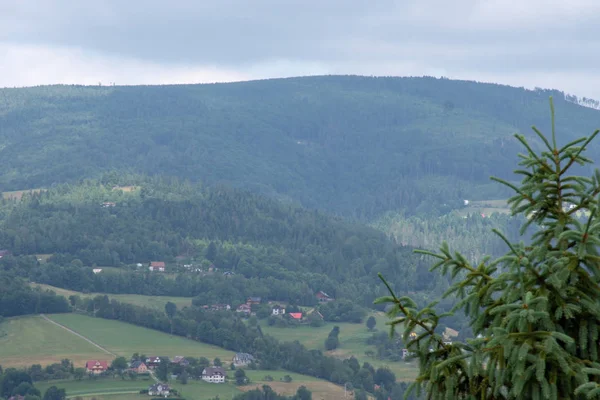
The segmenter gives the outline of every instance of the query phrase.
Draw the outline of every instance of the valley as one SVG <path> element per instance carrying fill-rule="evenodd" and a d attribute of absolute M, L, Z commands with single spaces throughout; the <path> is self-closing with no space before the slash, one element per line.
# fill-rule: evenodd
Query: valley
<path fill-rule="evenodd" d="M 152 384 L 168 385 L 174 398 L 207 400 L 265 398 L 269 389 L 288 400 L 308 399 L 304 386 L 314 399 L 400 399 L 419 375 L 419 363 L 409 354 L 410 338 L 428 331 L 431 322 L 411 326 L 408 339 L 401 338 L 402 324 L 390 336 L 388 306 L 374 301 L 390 294 L 379 274 L 399 297 L 409 296 L 415 309 L 437 301 L 430 312 L 449 314 L 429 332 L 443 339 L 427 346 L 444 350 L 473 337 L 473 323 L 463 311 L 451 313 L 458 297 L 441 298 L 451 285 L 450 275 L 431 271 L 434 260 L 416 250 L 434 250 L 447 243 L 451 252 L 461 251 L 465 262 L 478 263 L 487 256 L 500 257 L 511 249 L 493 230 L 501 231 L 509 242 L 530 241 L 536 228 L 519 232 L 529 216 L 513 215 L 507 203 L 509 191 L 488 181 L 491 174 L 515 183 L 511 170 L 518 143 L 510 136 L 547 116 L 546 97 L 557 92 L 430 78 L 379 78 L 322 76 L 224 84 L 132 87 L 51 86 L 0 91 L 0 141 L 5 142 L 0 158 L 0 374 L 30 385 L 30 395 L 64 389 L 66 399 L 106 400 L 145 399 Z M 559 97 L 561 141 L 573 140 L 578 131 L 600 123 L 600 112 L 578 106 Z M 532 137 L 532 148 L 541 149 L 545 141 Z M 4 382 L 1 378 L 0 397 L 7 398 Z M 600 147 L 593 145 L 589 153 L 600 156 Z M 30 149 L 26 163 L 20 148 Z"/>

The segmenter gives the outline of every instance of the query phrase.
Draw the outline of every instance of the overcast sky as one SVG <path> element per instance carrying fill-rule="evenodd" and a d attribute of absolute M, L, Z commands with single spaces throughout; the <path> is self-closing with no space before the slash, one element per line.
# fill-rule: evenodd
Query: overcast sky
<path fill-rule="evenodd" d="M 192 83 L 322 74 L 344 74 L 414 76 L 429 75 L 509 84 L 515 86 L 555 88 L 577 95 L 600 99 L 600 1 L 596 0 L 306 0 L 30 0 L 0 0 L 0 87 L 24 86 L 59 83 L 104 84 L 147 84 Z"/>

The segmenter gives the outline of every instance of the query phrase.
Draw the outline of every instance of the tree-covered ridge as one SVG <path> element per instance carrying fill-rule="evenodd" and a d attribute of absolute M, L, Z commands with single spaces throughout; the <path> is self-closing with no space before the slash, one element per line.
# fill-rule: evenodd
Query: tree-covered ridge
<path fill-rule="evenodd" d="M 516 131 L 526 131 L 532 121 L 544 129 L 544 101 L 548 93 L 480 83 L 429 78 L 375 78 L 344 76 L 323 76 L 208 85 L 111 87 L 51 86 L 22 89 L 0 89 L 0 189 L 5 191 L 33 187 L 45 187 L 57 182 L 71 182 L 112 169 L 149 174 L 164 174 L 242 187 L 283 198 L 300 201 L 303 205 L 356 216 L 372 216 L 388 210 L 403 208 L 411 212 L 426 212 L 454 207 L 464 198 L 487 198 L 498 195 L 486 182 L 490 174 L 505 176 L 517 150 L 509 136 Z M 600 112 L 560 100 L 562 130 L 566 137 L 573 137 L 573 132 L 590 129 L 600 120 Z"/>
<path fill-rule="evenodd" d="M 376 274 L 383 271 L 407 291 L 430 290 L 438 283 L 424 267 L 422 256 L 412 254 L 412 248 L 398 245 L 375 229 L 238 190 L 219 187 L 206 188 L 172 179 L 137 177 L 134 183 L 140 188 L 127 193 L 113 189 L 113 182 L 105 176 L 101 181 L 86 181 L 78 185 L 60 185 L 43 192 L 26 196 L 19 202 L 5 200 L 1 209 L 4 216 L 0 221 L 0 246 L 19 256 L 38 254 L 54 254 L 47 264 L 37 265 L 37 260 L 25 258 L 3 260 L 6 269 L 18 271 L 35 281 L 80 291 L 166 295 L 203 296 L 204 302 L 244 302 L 247 296 L 263 296 L 270 299 L 310 305 L 316 291 L 323 290 L 335 297 L 354 299 L 367 306 L 382 293 Z M 159 260 L 166 261 L 172 270 L 176 256 L 194 257 L 206 271 L 211 264 L 218 268 L 218 273 L 207 277 L 185 270 L 175 279 L 146 272 L 126 270 L 119 274 L 92 274 L 92 265 L 116 267 Z M 114 206 L 103 207 L 104 202 L 113 202 Z M 224 276 L 222 272 L 232 272 L 234 276 Z"/>
<path fill-rule="evenodd" d="M 462 216 L 455 212 L 435 218 L 431 218 L 416 216 L 407 216 L 397 213 L 388 213 L 377 220 L 373 226 L 389 234 L 399 243 L 407 246 L 431 249 L 439 248 L 444 240 L 449 246 L 462 249 L 462 254 L 470 260 L 480 260 L 486 255 L 500 256 L 505 253 L 506 245 L 497 235 L 493 233 L 492 229 L 500 229 L 510 240 L 518 240 L 523 239 L 519 232 L 525 218 L 496 213 L 484 216 L 474 213 Z"/>

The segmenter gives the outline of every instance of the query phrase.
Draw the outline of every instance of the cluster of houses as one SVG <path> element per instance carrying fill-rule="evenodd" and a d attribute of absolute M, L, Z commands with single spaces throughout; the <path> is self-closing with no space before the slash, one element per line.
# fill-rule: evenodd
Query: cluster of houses
<path fill-rule="evenodd" d="M 262 300 L 261 297 L 249 297 L 245 303 L 240 305 L 236 308 L 236 312 L 241 313 L 248 314 L 252 314 L 252 306 L 260 304 Z M 329 302 L 335 300 L 333 298 L 323 291 L 318 291 L 315 296 L 317 300 L 321 303 Z M 284 306 L 276 305 L 272 308 L 272 315 L 277 316 L 286 315 L 286 310 Z M 231 307 L 229 305 L 214 305 L 210 306 L 204 306 L 206 309 L 217 310 L 227 309 L 228 311 Z M 302 320 L 304 313 L 298 312 L 296 313 L 288 313 L 287 315 L 291 318 L 297 320 Z M 226 308 L 222 307 L 226 306 Z"/>
<path fill-rule="evenodd" d="M 127 371 L 131 371 L 140 374 L 147 374 L 156 369 L 165 358 L 157 356 L 149 356 L 142 360 L 135 360 L 131 362 Z M 202 374 L 200 378 L 206 382 L 213 383 L 225 383 L 227 374 L 223 367 L 215 366 L 211 366 L 203 369 Z M 105 360 L 90 360 L 86 362 L 85 368 L 89 374 L 98 375 L 108 371 L 109 367 L 109 362 Z M 256 361 L 254 357 L 248 353 L 236 353 L 232 359 L 232 364 L 236 367 L 245 367 Z M 168 397 L 171 389 L 168 384 L 160 383 L 156 383 L 148 388 L 148 394 L 152 396 L 159 396 Z M 181 365 L 185 367 L 191 364 L 184 356 L 176 356 L 169 361 L 173 364 Z"/>

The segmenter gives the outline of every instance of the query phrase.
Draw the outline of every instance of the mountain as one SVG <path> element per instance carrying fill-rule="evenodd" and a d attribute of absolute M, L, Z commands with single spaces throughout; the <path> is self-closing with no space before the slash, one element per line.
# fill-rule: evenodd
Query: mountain
<path fill-rule="evenodd" d="M 563 142 L 589 133 L 600 126 L 600 111 L 578 105 L 561 92 L 553 90 L 528 90 L 499 85 L 431 78 L 381 78 L 350 76 L 321 76 L 221 84 L 118 87 L 50 86 L 0 90 L 0 189 L 4 191 L 40 187 L 98 176 L 112 170 L 153 175 L 166 175 L 247 189 L 329 212 L 361 218 L 370 218 L 390 210 L 402 209 L 409 213 L 430 214 L 459 207 L 463 198 L 476 199 L 497 198 L 507 195 L 498 186 L 489 184 L 490 174 L 510 179 L 519 147 L 512 134 L 518 131 L 530 136 L 532 123 L 545 130 L 549 125 L 548 96 L 554 95 L 559 136 Z M 596 145 L 591 148 L 591 156 L 600 155 L 600 147 Z"/>

